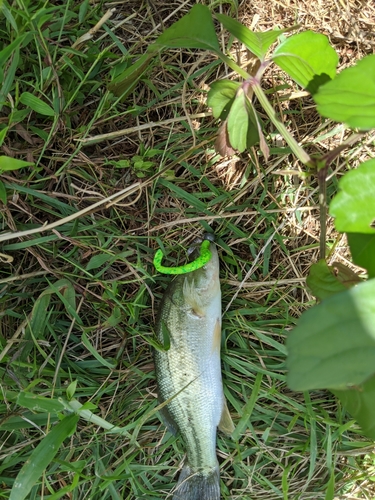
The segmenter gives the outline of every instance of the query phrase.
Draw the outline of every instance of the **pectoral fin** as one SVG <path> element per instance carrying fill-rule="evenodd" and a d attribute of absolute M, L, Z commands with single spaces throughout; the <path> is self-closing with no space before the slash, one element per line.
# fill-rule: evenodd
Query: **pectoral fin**
<path fill-rule="evenodd" d="M 219 357 L 220 355 L 221 341 L 221 323 L 219 318 L 218 318 L 215 324 L 213 336 L 212 352 L 214 353 L 218 353 Z"/>
<path fill-rule="evenodd" d="M 225 434 L 229 436 L 234 432 L 235 426 L 232 420 L 226 401 L 224 399 L 224 404 L 222 412 L 221 419 L 218 426 L 218 429 Z"/>
<path fill-rule="evenodd" d="M 179 430 L 176 423 L 175 422 L 168 409 L 167 406 L 163 406 L 159 411 L 161 419 L 163 423 L 171 434 L 176 435 L 178 434 Z M 159 403 L 161 404 L 160 400 Z"/>

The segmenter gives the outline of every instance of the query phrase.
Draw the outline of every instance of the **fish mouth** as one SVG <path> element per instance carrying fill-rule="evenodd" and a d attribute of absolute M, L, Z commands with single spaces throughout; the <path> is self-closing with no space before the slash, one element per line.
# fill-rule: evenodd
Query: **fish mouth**
<path fill-rule="evenodd" d="M 204 233 L 203 235 L 195 239 L 192 244 L 193 245 L 188 248 L 187 252 L 190 261 L 193 260 L 199 256 L 200 252 L 200 247 L 203 241 L 207 241 L 214 242 L 215 240 L 215 235 L 212 233 Z"/>

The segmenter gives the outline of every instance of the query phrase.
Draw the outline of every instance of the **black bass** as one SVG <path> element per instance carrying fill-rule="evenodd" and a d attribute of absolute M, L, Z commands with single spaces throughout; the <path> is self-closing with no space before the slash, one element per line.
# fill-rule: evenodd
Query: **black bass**
<path fill-rule="evenodd" d="M 161 304 L 156 329 L 158 340 L 165 345 L 167 337 L 170 344 L 169 350 L 155 350 L 154 354 L 160 404 L 167 401 L 161 412 L 165 423 L 172 433 L 180 432 L 186 447 L 187 458 L 180 475 L 173 500 L 220 500 L 220 487 L 219 466 L 216 454 L 216 438 L 217 428 L 230 435 L 234 428 L 224 398 L 221 373 L 220 358 L 221 332 L 221 293 L 219 279 L 219 261 L 215 244 L 211 242 L 210 249 L 212 256 L 209 262 L 202 268 L 174 278 L 165 292 Z M 205 239 L 211 239 L 208 234 Z"/>

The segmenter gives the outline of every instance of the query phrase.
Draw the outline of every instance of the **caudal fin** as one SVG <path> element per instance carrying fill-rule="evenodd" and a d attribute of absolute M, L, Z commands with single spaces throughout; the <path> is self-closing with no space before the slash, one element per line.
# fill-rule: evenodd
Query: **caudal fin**
<path fill-rule="evenodd" d="M 185 464 L 180 474 L 180 475 L 173 498 L 173 500 L 220 500 L 220 483 L 219 468 L 218 466 L 207 471 L 202 470 L 198 471 L 193 471 L 188 464 Z"/>

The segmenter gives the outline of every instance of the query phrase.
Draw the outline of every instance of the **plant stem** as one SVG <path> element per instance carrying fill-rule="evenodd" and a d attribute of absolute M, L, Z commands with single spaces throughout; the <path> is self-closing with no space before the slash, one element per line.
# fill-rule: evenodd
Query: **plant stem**
<path fill-rule="evenodd" d="M 297 158 L 304 164 L 310 167 L 314 167 L 314 162 L 308 154 L 297 142 L 284 125 L 277 117 L 275 111 L 269 102 L 260 85 L 258 79 L 251 76 L 231 59 L 222 53 L 218 53 L 218 55 L 229 67 L 235 71 L 247 81 L 251 84 L 255 94 L 267 115 L 285 140 Z"/>
<path fill-rule="evenodd" d="M 271 121 L 275 126 L 287 143 L 297 158 L 304 164 L 310 167 L 312 167 L 314 163 L 311 158 L 305 150 L 301 147 L 290 133 L 285 126 L 277 117 L 275 111 L 269 102 L 260 85 L 257 81 L 256 83 L 252 83 L 253 90 L 264 110 L 267 114 Z"/>
<path fill-rule="evenodd" d="M 327 211 L 326 188 L 326 179 L 328 168 L 328 166 L 324 166 L 323 168 L 319 169 L 317 173 L 319 189 L 319 204 L 320 234 L 320 259 L 325 259 L 326 255 L 326 227 Z"/>

